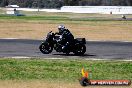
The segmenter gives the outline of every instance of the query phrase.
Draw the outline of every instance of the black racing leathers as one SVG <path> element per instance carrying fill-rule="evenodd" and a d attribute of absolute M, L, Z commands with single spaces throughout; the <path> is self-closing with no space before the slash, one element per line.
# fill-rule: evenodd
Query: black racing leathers
<path fill-rule="evenodd" d="M 63 46 L 62 48 L 65 52 L 67 48 L 71 43 L 72 45 L 73 40 L 74 42 L 74 37 L 71 32 L 67 29 L 65 29 L 61 32 L 60 32 L 56 34 L 62 35 L 61 43 Z"/>

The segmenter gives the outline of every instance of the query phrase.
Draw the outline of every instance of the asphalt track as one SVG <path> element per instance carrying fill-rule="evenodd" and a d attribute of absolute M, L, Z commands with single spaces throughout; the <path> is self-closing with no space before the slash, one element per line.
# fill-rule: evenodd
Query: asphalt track
<path fill-rule="evenodd" d="M 112 59 L 121 60 L 132 60 L 132 42 L 121 42 L 99 41 L 87 41 L 86 48 L 87 46 L 87 48 L 86 52 L 84 56 L 73 56 L 75 55 L 71 53 L 69 56 L 66 56 L 66 55 L 62 53 L 58 53 L 54 51 L 50 54 L 42 54 L 39 50 L 39 45 L 41 44 L 42 40 L 33 40 L 17 39 L 0 39 L 0 57 L 23 57 L 44 58 L 65 58 L 70 59 L 74 58 L 89 59 L 93 58 L 102 59 L 107 59 L 114 60 Z"/>

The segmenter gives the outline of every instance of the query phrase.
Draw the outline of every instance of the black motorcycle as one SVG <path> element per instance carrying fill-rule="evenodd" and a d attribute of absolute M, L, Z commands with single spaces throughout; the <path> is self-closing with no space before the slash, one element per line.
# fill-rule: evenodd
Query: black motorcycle
<path fill-rule="evenodd" d="M 53 50 L 53 49 L 57 51 L 55 52 L 62 52 L 68 55 L 71 51 L 72 52 L 76 55 L 84 55 L 84 54 L 86 51 L 86 45 L 85 47 L 86 42 L 85 38 L 77 38 L 72 41 L 72 43 L 68 44 L 68 43 L 68 42 L 65 42 L 66 43 L 69 45 L 68 46 L 67 48 L 63 50 L 62 47 L 64 46 L 64 42 L 63 40 L 62 42 L 62 36 L 61 35 L 57 35 L 51 31 L 51 32 L 48 33 L 45 41 L 43 42 L 42 43 L 39 47 L 40 51 L 44 54 L 48 54 L 52 52 Z"/>

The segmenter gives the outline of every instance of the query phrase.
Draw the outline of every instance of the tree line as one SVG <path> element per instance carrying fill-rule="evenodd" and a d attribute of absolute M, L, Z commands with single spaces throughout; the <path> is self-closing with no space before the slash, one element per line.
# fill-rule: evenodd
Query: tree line
<path fill-rule="evenodd" d="M 36 8 L 59 8 L 63 6 L 132 6 L 132 0 L 0 0 L 0 7 L 4 7 L 8 5 L 12 5 L 16 4 L 20 6 L 21 7 Z"/>

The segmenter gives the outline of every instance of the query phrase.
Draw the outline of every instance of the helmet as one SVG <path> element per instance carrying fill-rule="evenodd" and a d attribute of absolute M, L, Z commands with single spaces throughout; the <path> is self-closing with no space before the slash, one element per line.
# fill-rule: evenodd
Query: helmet
<path fill-rule="evenodd" d="M 58 28 L 59 32 L 63 32 L 65 28 L 65 26 L 63 25 L 59 25 Z"/>

